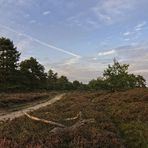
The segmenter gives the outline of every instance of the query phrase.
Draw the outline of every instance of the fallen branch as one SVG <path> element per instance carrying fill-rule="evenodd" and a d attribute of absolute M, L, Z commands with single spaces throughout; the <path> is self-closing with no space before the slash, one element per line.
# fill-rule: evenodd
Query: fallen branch
<path fill-rule="evenodd" d="M 81 121 L 82 119 L 82 112 L 80 111 L 75 117 L 63 119 L 66 121 L 69 121 L 78 119 L 78 117 Z"/>
<path fill-rule="evenodd" d="M 29 118 L 33 120 L 42 122 L 48 124 L 49 124 L 63 128 L 67 127 L 66 126 L 62 124 L 55 122 L 43 119 L 38 118 L 30 115 L 29 114 L 24 112 L 25 115 Z"/>
<path fill-rule="evenodd" d="M 95 123 L 95 119 L 91 118 L 93 119 L 85 119 L 81 121 L 79 121 L 73 125 L 69 127 L 63 128 L 57 127 L 51 130 L 50 133 L 59 135 L 60 134 L 67 133 L 65 134 L 70 133 L 72 133 L 78 129 L 83 127 L 82 126 L 89 124 L 91 124 Z"/>
<path fill-rule="evenodd" d="M 79 121 L 75 124 L 70 127 L 68 127 L 62 124 L 55 122 L 43 119 L 33 116 L 29 115 L 29 114 L 24 112 L 25 115 L 29 118 L 33 120 L 43 122 L 44 123 L 53 125 L 58 127 L 60 128 L 56 128 L 51 131 L 51 132 L 55 131 L 54 132 L 59 130 L 63 130 L 62 131 L 75 129 L 86 124 L 93 123 L 95 123 L 95 119 L 91 118 L 93 119 L 86 119 L 82 120 L 82 113 L 80 112 L 76 117 L 70 118 L 65 119 L 68 121 L 69 120 L 73 120 L 79 118 L 80 118 L 80 121 Z"/>

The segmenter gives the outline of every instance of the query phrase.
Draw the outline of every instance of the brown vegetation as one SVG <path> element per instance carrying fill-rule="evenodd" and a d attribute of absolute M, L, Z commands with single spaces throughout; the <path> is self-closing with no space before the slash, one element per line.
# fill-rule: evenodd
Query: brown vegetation
<path fill-rule="evenodd" d="M 58 147 L 91 148 L 89 147 L 96 148 L 117 148 L 121 147 L 136 148 L 147 148 L 148 146 L 148 93 L 148 89 L 134 89 L 129 91 L 109 93 L 111 92 L 72 92 L 67 94 L 65 98 L 51 106 L 49 106 L 34 112 L 30 115 L 46 120 L 51 120 L 63 124 L 68 128 L 58 128 L 55 126 L 32 120 L 25 116 L 14 120 L 5 122 L 0 124 L 0 147 L 30 147 L 34 148 L 45 147 L 53 148 Z M 92 123 L 87 122 L 83 124 L 77 117 L 73 120 L 64 120 L 68 118 L 74 117 L 80 112 L 82 112 L 82 119 L 86 121 L 92 118 L 96 121 Z"/>
<path fill-rule="evenodd" d="M 32 92 L 28 93 L 1 93 L 0 96 L 0 110 L 5 110 L 12 109 L 10 110 L 14 109 L 16 110 L 18 108 L 22 107 L 26 105 L 30 105 L 28 104 L 33 103 L 40 101 L 45 101 L 51 97 L 52 98 L 55 94 L 56 96 L 57 92 Z"/>

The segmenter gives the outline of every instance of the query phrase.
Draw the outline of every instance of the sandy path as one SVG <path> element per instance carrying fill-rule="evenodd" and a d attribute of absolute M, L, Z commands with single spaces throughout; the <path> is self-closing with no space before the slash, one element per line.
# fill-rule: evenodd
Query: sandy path
<path fill-rule="evenodd" d="M 28 108 L 17 111 L 12 112 L 8 114 L 2 115 L 0 115 L 0 121 L 4 121 L 9 119 L 12 120 L 19 117 L 24 115 L 24 112 L 28 113 L 28 112 L 37 110 L 43 107 L 47 107 L 45 106 L 50 105 L 56 102 L 57 101 L 62 99 L 62 97 L 66 94 L 62 94 L 57 96 L 56 96 L 52 99 L 49 100 L 49 101 L 35 105 L 36 106 L 28 107 Z"/>

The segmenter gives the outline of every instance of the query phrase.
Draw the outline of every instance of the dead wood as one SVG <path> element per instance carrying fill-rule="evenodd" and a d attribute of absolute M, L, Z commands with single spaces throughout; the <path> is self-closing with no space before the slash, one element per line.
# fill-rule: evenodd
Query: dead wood
<path fill-rule="evenodd" d="M 75 117 L 63 119 L 66 121 L 76 120 L 77 119 L 82 120 L 82 112 L 80 111 Z"/>
<path fill-rule="evenodd" d="M 53 134 L 63 133 L 67 132 L 74 131 L 77 129 L 78 129 L 83 126 L 87 124 L 94 123 L 95 123 L 95 119 L 91 118 L 93 119 L 86 119 L 82 120 L 82 115 L 81 111 L 78 115 L 72 118 L 68 118 L 66 119 L 67 121 L 72 120 L 74 120 L 78 118 L 80 119 L 78 122 L 73 125 L 69 127 L 66 126 L 62 124 L 55 122 L 43 119 L 37 118 L 39 117 L 32 116 L 27 113 L 24 113 L 27 117 L 33 120 L 42 122 L 48 124 L 52 124 L 50 125 L 58 126 L 49 132 Z"/>
<path fill-rule="evenodd" d="M 66 126 L 62 124 L 55 122 L 43 119 L 37 118 L 39 117 L 32 116 L 27 113 L 24 113 L 27 117 L 35 121 L 39 121 L 44 123 L 49 124 L 63 128 L 67 127 Z"/>
<path fill-rule="evenodd" d="M 73 132 L 85 125 L 95 123 L 95 119 L 91 118 L 93 119 L 85 119 L 81 121 L 79 121 L 73 125 L 72 126 L 63 128 L 57 127 L 50 131 L 50 133 L 57 135 L 56 134 L 64 133 L 68 133 Z"/>

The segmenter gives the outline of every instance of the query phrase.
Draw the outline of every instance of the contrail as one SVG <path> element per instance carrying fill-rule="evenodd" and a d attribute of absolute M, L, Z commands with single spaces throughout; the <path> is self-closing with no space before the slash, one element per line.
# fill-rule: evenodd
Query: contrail
<path fill-rule="evenodd" d="M 29 35 L 24 33 L 21 33 L 7 26 L 5 26 L 1 24 L 0 25 L 0 26 L 12 32 L 13 32 L 18 35 L 23 36 L 35 42 L 40 44 L 41 45 L 51 48 L 56 50 L 67 54 L 75 57 L 80 58 L 81 56 L 74 53 L 73 53 L 61 48 L 59 48 L 55 46 L 44 42 Z"/>

